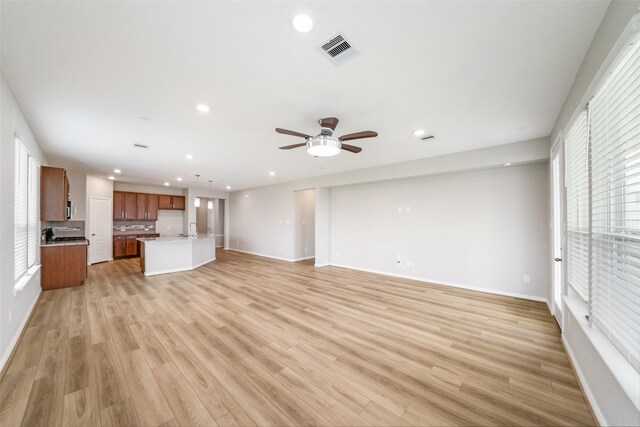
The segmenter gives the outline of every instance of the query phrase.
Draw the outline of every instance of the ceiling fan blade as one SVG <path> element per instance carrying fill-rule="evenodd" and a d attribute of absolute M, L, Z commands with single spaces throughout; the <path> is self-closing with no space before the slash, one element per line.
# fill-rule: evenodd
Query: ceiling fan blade
<path fill-rule="evenodd" d="M 341 141 L 346 141 L 358 139 L 369 138 L 378 136 L 378 133 L 373 131 L 360 131 L 362 132 L 358 132 L 341 136 L 339 139 Z"/>
<path fill-rule="evenodd" d="M 279 149 L 286 150 L 287 150 L 304 146 L 307 144 L 305 143 L 298 143 L 300 144 L 296 144 L 285 146 L 279 147 Z"/>
<path fill-rule="evenodd" d="M 320 127 L 329 128 L 333 131 L 336 127 L 339 121 L 339 119 L 334 117 L 330 117 L 328 118 L 324 118 L 319 120 Z"/>
<path fill-rule="evenodd" d="M 276 128 L 275 130 L 277 133 L 301 137 L 306 139 L 312 137 L 309 135 L 294 131 L 280 128 Z"/>
<path fill-rule="evenodd" d="M 354 153 L 358 153 L 362 151 L 362 148 L 355 146 L 347 144 L 341 144 L 341 149 Z"/>

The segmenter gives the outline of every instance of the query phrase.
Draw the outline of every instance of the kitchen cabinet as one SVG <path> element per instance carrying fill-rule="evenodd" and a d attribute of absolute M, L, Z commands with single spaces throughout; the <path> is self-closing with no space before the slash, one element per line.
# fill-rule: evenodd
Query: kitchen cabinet
<path fill-rule="evenodd" d="M 67 245 L 58 245 L 54 244 L 41 246 L 41 286 L 43 290 L 55 289 L 81 285 L 87 276 L 87 246 L 85 242 L 84 244 Z"/>
<path fill-rule="evenodd" d="M 140 244 L 136 239 L 140 237 L 159 237 L 159 234 L 150 234 L 148 233 L 144 234 L 117 235 L 113 237 L 113 259 L 135 257 L 140 256 Z"/>
<path fill-rule="evenodd" d="M 158 208 L 168 210 L 185 210 L 185 196 L 167 195 L 158 195 Z"/>
<path fill-rule="evenodd" d="M 147 220 L 156 221 L 158 217 L 158 195 L 152 194 L 136 193 L 136 210 L 135 219 L 140 220 Z"/>
<path fill-rule="evenodd" d="M 126 255 L 126 236 L 114 236 L 114 240 L 113 255 L 114 258 L 118 258 L 125 257 Z"/>
<path fill-rule="evenodd" d="M 126 192 L 114 191 L 113 196 L 113 220 L 133 220 L 138 219 L 136 216 L 136 193 Z"/>
<path fill-rule="evenodd" d="M 70 201 L 69 186 L 69 181 L 66 170 L 62 168 L 58 168 L 42 166 L 40 171 L 41 179 L 41 205 L 40 221 L 67 221 L 71 215 L 69 201 Z"/>

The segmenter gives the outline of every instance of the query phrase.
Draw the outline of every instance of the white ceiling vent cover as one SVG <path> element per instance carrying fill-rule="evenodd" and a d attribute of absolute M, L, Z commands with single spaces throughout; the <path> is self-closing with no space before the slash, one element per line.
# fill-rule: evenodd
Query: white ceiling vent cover
<path fill-rule="evenodd" d="M 321 44 L 318 48 L 322 54 L 330 60 L 333 64 L 337 66 L 359 55 L 360 53 L 346 37 L 342 32 L 339 32 Z"/>

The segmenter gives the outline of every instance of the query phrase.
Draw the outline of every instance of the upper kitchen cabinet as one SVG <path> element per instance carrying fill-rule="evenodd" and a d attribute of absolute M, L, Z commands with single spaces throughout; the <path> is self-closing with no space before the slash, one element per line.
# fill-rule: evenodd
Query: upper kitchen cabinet
<path fill-rule="evenodd" d="M 185 196 L 167 195 L 158 195 L 158 209 L 175 210 L 185 210 Z"/>
<path fill-rule="evenodd" d="M 71 218 L 73 214 L 73 208 L 70 202 L 69 185 L 69 180 L 65 169 L 52 167 L 41 166 L 41 221 L 65 221 Z"/>
<path fill-rule="evenodd" d="M 136 220 L 147 220 L 156 221 L 158 217 L 158 195 L 152 194 L 136 193 Z"/>
<path fill-rule="evenodd" d="M 114 191 L 113 196 L 113 220 L 136 220 L 136 193 Z"/>

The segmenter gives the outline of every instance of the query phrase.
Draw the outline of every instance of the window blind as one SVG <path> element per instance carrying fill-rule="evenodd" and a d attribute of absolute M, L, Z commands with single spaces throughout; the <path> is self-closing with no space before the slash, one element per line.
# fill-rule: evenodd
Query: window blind
<path fill-rule="evenodd" d="M 29 269 L 37 263 L 37 256 L 39 244 L 40 230 L 38 218 L 38 211 L 39 165 L 33 156 L 28 156 L 28 193 L 27 200 L 28 222 L 27 226 L 28 230 L 28 241 L 27 260 Z"/>
<path fill-rule="evenodd" d="M 28 266 L 27 258 L 28 242 L 28 154 L 21 141 L 18 139 L 15 140 L 15 182 L 14 186 L 15 190 L 14 220 L 15 274 L 15 280 L 16 282 L 26 274 Z"/>
<path fill-rule="evenodd" d="M 586 302 L 588 300 L 589 288 L 589 256 L 590 252 L 589 241 L 589 172 L 588 155 L 588 123 L 587 110 L 581 112 L 567 132 L 565 140 L 566 202 L 567 228 L 567 245 L 565 258 L 567 267 L 567 282 Z"/>
<path fill-rule="evenodd" d="M 640 42 L 636 39 L 615 64 L 590 102 L 591 147 L 592 213 L 591 243 L 592 247 L 592 307 L 594 324 L 603 331 L 628 360 L 639 370 L 640 350 Z"/>

